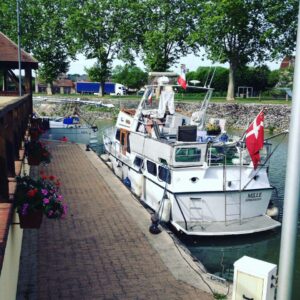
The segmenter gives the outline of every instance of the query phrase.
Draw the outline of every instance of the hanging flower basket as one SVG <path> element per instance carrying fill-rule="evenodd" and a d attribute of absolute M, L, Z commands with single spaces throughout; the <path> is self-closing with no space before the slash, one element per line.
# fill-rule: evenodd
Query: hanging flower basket
<path fill-rule="evenodd" d="M 38 166 L 41 162 L 41 160 L 39 156 L 37 156 L 29 155 L 28 158 L 28 164 L 31 166 Z"/>
<path fill-rule="evenodd" d="M 47 176 L 41 173 L 41 177 L 36 180 L 29 176 L 17 177 L 17 189 L 16 189 L 14 206 L 19 214 L 21 228 L 40 228 L 43 213 L 47 218 L 56 219 L 64 218 L 67 212 L 67 205 L 63 201 L 63 197 L 59 192 L 60 181 L 53 175 Z"/>
<path fill-rule="evenodd" d="M 49 151 L 47 149 L 45 145 L 46 144 L 39 141 L 30 141 L 25 144 L 25 151 L 28 158 L 28 164 L 37 166 L 38 165 L 42 162 L 47 164 L 50 163 L 51 159 L 51 155 Z"/>
<path fill-rule="evenodd" d="M 39 229 L 41 225 L 43 216 L 43 210 L 41 209 L 39 210 L 33 211 L 23 215 L 22 213 L 19 213 L 20 227 L 24 229 Z"/>
<path fill-rule="evenodd" d="M 30 135 L 31 141 L 37 141 L 39 138 L 40 134 L 38 128 L 31 128 L 30 131 Z"/>

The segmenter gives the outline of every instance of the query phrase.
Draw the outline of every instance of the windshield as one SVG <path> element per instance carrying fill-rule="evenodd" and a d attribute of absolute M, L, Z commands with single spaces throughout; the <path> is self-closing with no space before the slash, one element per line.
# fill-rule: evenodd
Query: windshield
<path fill-rule="evenodd" d="M 218 165 L 222 164 L 231 165 L 236 165 L 240 164 L 241 158 L 243 165 L 248 165 L 252 162 L 247 149 L 244 144 L 242 148 L 235 145 L 236 144 L 228 145 L 212 145 L 208 148 L 207 159 L 209 165 Z M 266 143 L 260 151 L 260 165 L 269 166 L 269 158 L 271 151 L 271 144 Z"/>

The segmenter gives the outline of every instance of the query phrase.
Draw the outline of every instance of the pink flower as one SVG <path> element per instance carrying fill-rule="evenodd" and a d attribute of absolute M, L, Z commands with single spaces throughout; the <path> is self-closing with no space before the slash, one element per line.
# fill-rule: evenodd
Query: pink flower
<path fill-rule="evenodd" d="M 42 189 L 41 191 L 43 195 L 47 195 L 48 194 L 48 190 L 46 189 Z"/>
<path fill-rule="evenodd" d="M 62 195 L 58 195 L 58 200 L 61 201 L 63 200 L 63 196 Z"/>
<path fill-rule="evenodd" d="M 44 204 L 49 204 L 49 202 L 50 202 L 48 198 L 44 198 L 43 201 Z"/>

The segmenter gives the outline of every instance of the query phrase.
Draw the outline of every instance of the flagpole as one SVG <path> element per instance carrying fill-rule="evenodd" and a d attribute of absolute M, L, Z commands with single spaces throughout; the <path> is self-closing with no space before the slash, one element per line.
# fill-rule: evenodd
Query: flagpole
<path fill-rule="evenodd" d="M 17 0 L 17 23 L 18 41 L 18 58 L 19 76 L 19 96 L 22 96 L 22 83 L 21 66 L 21 37 L 20 20 L 20 6 L 19 8 L 20 3 L 18 2 L 21 0 Z"/>
<path fill-rule="evenodd" d="M 285 192 L 283 213 L 282 228 L 279 265 L 278 300 L 290 300 L 292 295 L 293 278 L 296 244 L 299 203 L 300 192 L 299 188 L 300 180 L 300 140 L 299 136 L 300 120 L 300 86 L 299 84 L 300 78 L 300 4 L 299 2 L 298 22 L 295 68 L 294 72 L 293 89 L 291 114 L 290 129 L 290 137 L 288 145 L 287 167 L 286 172 Z"/>

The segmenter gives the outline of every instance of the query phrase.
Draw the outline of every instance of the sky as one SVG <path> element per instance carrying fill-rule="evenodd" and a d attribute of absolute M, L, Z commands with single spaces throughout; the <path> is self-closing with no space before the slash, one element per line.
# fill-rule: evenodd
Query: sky
<path fill-rule="evenodd" d="M 180 72 L 180 68 L 181 64 L 185 64 L 187 69 L 190 71 L 194 71 L 200 66 L 212 66 L 212 62 L 206 59 L 202 60 L 202 58 L 191 54 L 180 59 L 180 60 L 176 66 L 174 65 L 171 69 L 179 74 Z M 68 74 L 86 74 L 84 69 L 85 67 L 89 68 L 97 61 L 93 59 L 87 59 L 81 54 L 77 56 L 77 60 L 70 63 L 70 68 Z M 278 69 L 281 62 L 269 62 L 265 64 L 267 64 L 271 70 Z M 119 60 L 115 60 L 113 64 L 113 68 L 117 65 L 123 65 L 124 63 Z M 144 69 L 144 65 L 141 61 L 137 59 L 136 62 L 137 66 Z M 215 64 L 219 66 L 223 66 L 228 68 L 228 64 Z"/>

